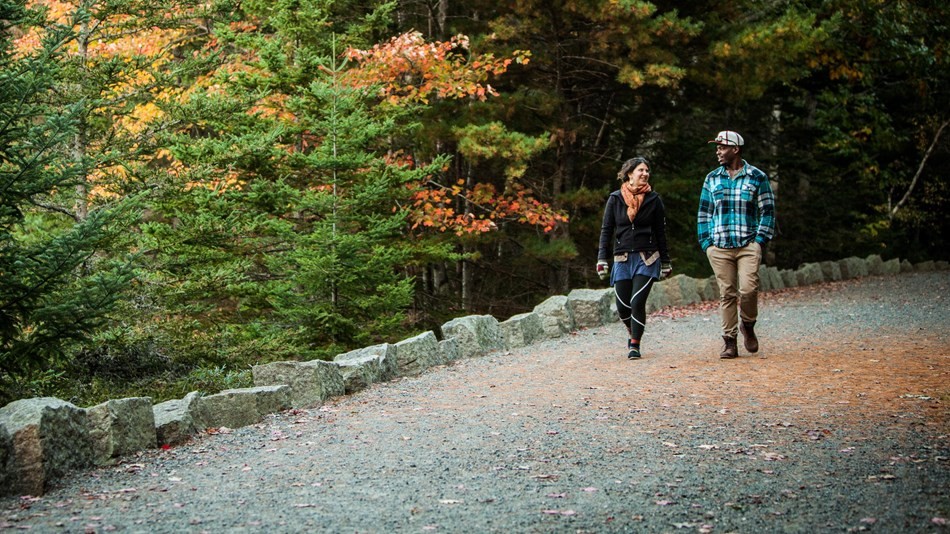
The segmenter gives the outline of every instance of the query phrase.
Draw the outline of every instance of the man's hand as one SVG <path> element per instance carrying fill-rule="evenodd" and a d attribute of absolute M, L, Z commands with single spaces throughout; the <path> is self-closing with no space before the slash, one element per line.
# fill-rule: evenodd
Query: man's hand
<path fill-rule="evenodd" d="M 671 263 L 661 263 L 660 278 L 662 280 L 669 277 L 672 272 L 672 267 Z"/>
<path fill-rule="evenodd" d="M 601 280 L 606 280 L 609 276 L 609 266 L 607 262 L 603 260 L 599 260 L 596 265 L 596 271 L 598 275 Z"/>

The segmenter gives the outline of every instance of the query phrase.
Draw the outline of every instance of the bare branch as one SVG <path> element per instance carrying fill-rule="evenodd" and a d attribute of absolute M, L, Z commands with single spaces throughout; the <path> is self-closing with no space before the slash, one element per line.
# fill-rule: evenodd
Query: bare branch
<path fill-rule="evenodd" d="M 890 210 L 889 219 L 893 220 L 897 212 L 906 202 L 912 193 L 925 166 L 927 161 L 932 153 L 943 131 L 950 123 L 950 119 L 943 122 L 937 131 L 929 147 L 925 153 L 908 189 L 898 203 Z"/>

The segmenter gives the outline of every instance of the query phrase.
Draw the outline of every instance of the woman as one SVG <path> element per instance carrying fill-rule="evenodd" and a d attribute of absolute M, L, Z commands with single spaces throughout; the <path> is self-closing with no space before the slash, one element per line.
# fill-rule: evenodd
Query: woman
<path fill-rule="evenodd" d="M 646 158 L 637 157 L 624 162 L 618 175 L 621 185 L 620 189 L 611 193 L 607 199 L 600 236 L 597 269 L 598 274 L 603 280 L 610 274 L 610 284 L 615 290 L 617 308 L 620 319 L 627 327 L 629 334 L 628 359 L 640 359 L 640 343 L 645 327 L 647 299 L 654 280 L 665 278 L 672 272 L 665 231 L 665 208 L 659 195 L 649 186 L 650 168 Z M 607 260 L 613 251 L 614 267 L 611 274 Z"/>

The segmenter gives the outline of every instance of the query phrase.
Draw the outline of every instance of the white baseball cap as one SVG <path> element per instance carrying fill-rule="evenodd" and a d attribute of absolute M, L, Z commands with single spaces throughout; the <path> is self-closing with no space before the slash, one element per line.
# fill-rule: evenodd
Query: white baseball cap
<path fill-rule="evenodd" d="M 715 139 L 708 141 L 708 143 L 714 143 L 727 146 L 744 146 L 744 139 L 740 134 L 734 131 L 727 131 L 720 131 L 717 135 Z"/>

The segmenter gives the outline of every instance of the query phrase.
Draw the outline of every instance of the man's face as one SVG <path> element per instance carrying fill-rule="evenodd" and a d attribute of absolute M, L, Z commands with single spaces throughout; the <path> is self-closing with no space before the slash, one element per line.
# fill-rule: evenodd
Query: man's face
<path fill-rule="evenodd" d="M 716 151 L 717 159 L 720 165 L 724 165 L 731 164 L 737 157 L 738 151 L 738 147 L 718 144 L 716 146 Z"/>

